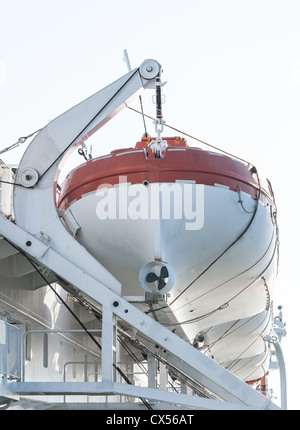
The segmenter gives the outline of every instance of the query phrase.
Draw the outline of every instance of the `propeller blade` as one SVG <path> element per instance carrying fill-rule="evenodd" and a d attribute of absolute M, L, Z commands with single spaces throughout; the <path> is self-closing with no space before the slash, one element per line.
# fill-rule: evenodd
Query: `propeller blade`
<path fill-rule="evenodd" d="M 158 289 L 159 291 L 165 287 L 166 283 L 165 281 L 161 280 L 160 281 L 158 287 Z"/>
<path fill-rule="evenodd" d="M 169 277 L 169 273 L 167 268 L 168 267 L 164 266 L 161 268 L 160 277 L 161 278 L 167 278 Z"/>
<path fill-rule="evenodd" d="M 167 267 L 165 266 L 164 265 L 161 269 L 159 278 L 154 272 L 152 272 L 148 273 L 146 277 L 146 282 L 151 283 L 157 281 L 158 281 L 158 289 L 159 291 L 165 287 L 167 283 L 164 280 L 164 279 L 169 277 L 169 273 Z"/>
<path fill-rule="evenodd" d="M 153 272 L 151 272 L 147 274 L 146 278 L 146 282 L 150 283 L 158 280 L 159 279 L 155 273 Z"/>

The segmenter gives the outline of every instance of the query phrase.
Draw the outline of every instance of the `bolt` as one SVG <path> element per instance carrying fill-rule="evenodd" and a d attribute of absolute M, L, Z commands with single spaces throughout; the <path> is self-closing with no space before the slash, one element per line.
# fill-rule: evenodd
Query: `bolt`
<path fill-rule="evenodd" d="M 28 181 L 32 179 L 32 176 L 28 174 L 25 176 L 26 181 L 27 180 Z"/>
<path fill-rule="evenodd" d="M 147 72 L 151 72 L 153 69 L 153 67 L 151 66 L 147 66 L 146 68 Z"/>
<path fill-rule="evenodd" d="M 32 244 L 32 242 L 31 241 L 27 241 L 26 244 L 26 246 L 31 246 Z"/>
<path fill-rule="evenodd" d="M 118 307 L 119 306 L 119 302 L 117 301 L 115 301 L 114 303 L 113 301 L 113 305 L 114 307 Z"/>

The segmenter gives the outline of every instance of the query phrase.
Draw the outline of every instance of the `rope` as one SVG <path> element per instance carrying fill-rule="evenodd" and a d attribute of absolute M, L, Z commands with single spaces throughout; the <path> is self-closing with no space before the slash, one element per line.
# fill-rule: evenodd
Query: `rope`
<path fill-rule="evenodd" d="M 139 96 L 140 104 L 142 113 L 143 121 L 144 126 L 145 136 L 148 136 L 147 130 L 146 128 L 145 117 L 143 109 L 142 98 L 140 94 Z"/>
<path fill-rule="evenodd" d="M 36 134 L 42 130 L 42 128 L 40 128 L 40 129 L 32 133 L 27 136 L 23 137 L 20 137 L 17 142 L 4 149 L 0 151 L 0 154 L 7 152 L 17 147 L 22 144 L 29 138 Z"/>
<path fill-rule="evenodd" d="M 253 165 L 252 164 L 240 157 L 238 157 L 209 143 L 189 134 L 170 125 L 166 123 L 163 125 L 177 132 L 197 141 L 212 148 L 225 154 L 229 156 L 239 160 L 249 165 Z M 126 107 L 131 110 L 150 119 L 155 121 L 155 118 L 151 116 L 137 110 L 131 107 L 126 104 Z"/>

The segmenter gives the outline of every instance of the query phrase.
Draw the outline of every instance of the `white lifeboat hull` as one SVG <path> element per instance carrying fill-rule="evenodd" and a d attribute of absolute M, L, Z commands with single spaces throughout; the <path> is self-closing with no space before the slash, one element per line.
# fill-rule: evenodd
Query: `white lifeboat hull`
<path fill-rule="evenodd" d="M 235 191 L 221 180 L 212 184 L 198 183 L 190 179 L 180 179 L 168 182 L 141 181 L 136 184 L 120 175 L 118 183 L 110 184 L 104 183 L 70 201 L 64 208 L 70 210 L 81 228 L 75 237 L 93 255 L 122 283 L 122 296 L 142 296 L 147 290 L 167 295 L 167 306 L 147 311 L 159 320 L 161 312 L 173 314 L 190 342 L 194 343 L 199 333 L 205 334 L 205 341 L 200 349 L 246 380 L 263 377 L 266 372 L 269 352 L 263 337 L 271 329 L 271 299 L 277 268 L 277 229 L 274 215 L 276 206 L 269 195 L 260 193 L 257 200 L 238 186 Z M 168 267 L 167 278 L 162 279 L 166 285 L 159 290 L 159 281 L 148 281 L 147 275 L 151 272 L 159 278 L 161 267 Z M 154 209 L 153 197 L 161 185 L 168 194 L 161 193 L 161 199 L 155 201 Z M 169 216 L 163 211 L 163 204 L 171 195 Z M 192 196 L 193 206 L 187 207 L 187 193 Z"/>

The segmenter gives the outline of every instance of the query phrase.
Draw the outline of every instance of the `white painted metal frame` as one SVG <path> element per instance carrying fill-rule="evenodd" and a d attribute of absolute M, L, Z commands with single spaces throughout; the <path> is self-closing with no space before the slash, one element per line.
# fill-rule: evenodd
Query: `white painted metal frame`
<path fill-rule="evenodd" d="M 155 60 L 146 60 L 141 66 L 60 116 L 45 127 L 30 144 L 23 157 L 18 169 L 16 182 L 22 186 L 15 186 L 14 199 L 15 225 L 0 215 L 0 233 L 35 259 L 41 265 L 58 275 L 76 288 L 91 301 L 102 305 L 103 316 L 102 361 L 103 381 L 86 383 L 16 382 L 8 382 L 5 387 L 12 395 L 47 394 L 100 394 L 113 393 L 200 408 L 209 409 L 277 409 L 273 403 L 212 360 L 201 353 L 169 330 L 141 312 L 121 296 L 121 284 L 96 261 L 64 228 L 58 216 L 53 199 L 53 185 L 56 179 L 59 166 L 67 148 L 72 150 L 86 139 L 118 112 L 132 96 L 137 94 L 140 90 L 154 85 L 156 76 L 160 73 L 160 67 Z M 223 401 L 207 399 L 115 382 L 113 374 L 114 320 L 116 316 L 122 319 L 149 339 L 149 345 L 155 342 L 165 350 L 165 356 L 168 361 L 202 384 Z"/>
<path fill-rule="evenodd" d="M 43 255 L 37 259 L 41 264 L 45 264 L 48 268 L 64 278 L 93 300 L 102 305 L 103 313 L 103 336 L 102 369 L 104 373 L 103 382 L 84 386 L 83 383 L 75 383 L 71 386 L 65 385 L 68 383 L 7 383 L 6 388 L 13 394 L 29 394 L 62 392 L 66 394 L 70 391 L 79 393 L 83 392 L 98 393 L 121 393 L 121 385 L 123 394 L 155 399 L 159 401 L 175 401 L 175 397 L 179 403 L 192 406 L 210 405 L 213 409 L 226 408 L 225 404 L 221 405 L 217 401 L 207 402 L 200 398 L 191 397 L 191 399 L 173 396 L 169 393 L 156 390 L 156 396 L 152 389 L 142 389 L 138 387 L 133 388 L 125 384 L 118 385 L 113 380 L 112 374 L 113 362 L 113 315 L 117 315 L 157 344 L 163 347 L 167 361 L 177 367 L 206 387 L 219 397 L 227 402 L 229 408 L 233 405 L 237 408 L 265 409 L 276 408 L 268 399 L 253 389 L 215 362 L 201 353 L 176 335 L 140 311 L 113 291 L 109 289 L 96 280 L 88 273 L 83 271 L 67 260 L 65 256 L 60 255 L 49 247 Z M 3 217 L 0 217 L 0 231 L 10 240 L 20 247 L 24 235 L 18 235 L 20 228 Z M 32 240 L 32 250 L 41 249 L 41 243 L 38 239 L 23 232 L 27 238 Z"/>

